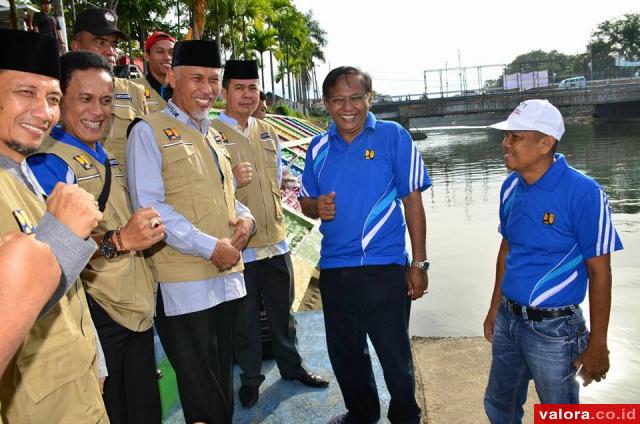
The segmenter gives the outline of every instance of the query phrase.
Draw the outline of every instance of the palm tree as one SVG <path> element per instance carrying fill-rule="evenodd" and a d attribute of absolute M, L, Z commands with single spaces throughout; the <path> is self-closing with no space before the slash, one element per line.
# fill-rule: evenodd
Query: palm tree
<path fill-rule="evenodd" d="M 268 28 L 262 23 L 258 21 L 254 25 L 251 32 L 249 34 L 250 43 L 252 48 L 260 54 L 260 62 L 262 86 L 262 91 L 265 92 L 264 67 L 264 52 L 269 51 L 271 52 L 277 45 L 277 31 L 272 28 Z"/>

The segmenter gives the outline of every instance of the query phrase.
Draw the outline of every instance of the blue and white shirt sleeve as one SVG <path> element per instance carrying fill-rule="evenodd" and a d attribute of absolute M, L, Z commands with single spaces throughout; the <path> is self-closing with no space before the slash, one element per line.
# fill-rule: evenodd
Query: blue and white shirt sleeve
<path fill-rule="evenodd" d="M 325 133 L 313 140 L 310 144 L 306 154 L 304 171 L 302 177 L 302 184 L 299 195 L 299 198 L 303 198 L 307 197 L 311 198 L 315 198 L 324 193 L 321 193 L 318 181 L 323 165 L 328 153 L 329 145 L 329 135 Z"/>
<path fill-rule="evenodd" d="M 38 153 L 27 158 L 27 162 L 38 183 L 46 196 L 49 196 L 56 184 L 59 182 L 70 184 L 76 184 L 76 177 L 73 171 L 62 159 L 55 155 L 44 153 Z"/>
<path fill-rule="evenodd" d="M 413 191 L 423 191 L 429 188 L 432 184 L 426 166 L 416 145 L 411 138 L 410 134 L 399 125 L 394 131 L 398 131 L 394 134 L 395 152 L 393 166 L 397 192 L 399 198 L 403 198 Z"/>
<path fill-rule="evenodd" d="M 573 226 L 579 247 L 585 259 L 608 254 L 624 248 L 613 223 L 611 209 L 607 195 L 598 185 L 580 197 L 578 203 L 574 208 L 574 219 Z"/>
<path fill-rule="evenodd" d="M 508 176 L 506 180 L 503 183 L 500 192 L 500 199 L 499 216 L 500 222 L 498 226 L 498 232 L 504 236 L 506 236 L 506 227 L 512 203 L 517 191 L 517 187 L 519 180 L 515 172 Z"/>

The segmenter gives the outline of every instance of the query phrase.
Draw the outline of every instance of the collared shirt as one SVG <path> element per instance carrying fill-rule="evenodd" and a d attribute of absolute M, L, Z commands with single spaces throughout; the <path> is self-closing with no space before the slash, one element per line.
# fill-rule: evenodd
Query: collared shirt
<path fill-rule="evenodd" d="M 145 76 L 150 85 L 165 101 L 169 101 L 173 95 L 173 88 L 169 85 L 164 85 L 155 78 L 151 72 L 148 72 Z"/>
<path fill-rule="evenodd" d="M 37 226 L 35 238 L 49 245 L 61 268 L 61 279 L 58 287 L 43 309 L 42 315 L 51 309 L 66 293 L 89 261 L 96 249 L 96 244 L 91 238 L 84 240 L 76 235 L 47 211 Z M 26 162 L 17 163 L 8 158 L 0 155 L 0 168 L 4 169 L 10 173 L 21 183 L 42 199 L 36 179 Z"/>
<path fill-rule="evenodd" d="M 300 196 L 313 198 L 335 192 L 335 219 L 321 222 L 320 230 L 323 235 L 320 264 L 320 269 L 355 266 L 395 264 L 406 265 L 408 256 L 405 245 L 406 226 L 400 200 L 415 190 L 423 191 L 432 186 L 427 169 L 415 144 L 406 130 L 395 122 L 379 121 L 369 112 L 362 132 L 350 143 L 345 142 L 333 122 L 326 133 L 314 137 L 307 151 Z"/>
<path fill-rule="evenodd" d="M 56 155 L 45 153 L 37 153 L 28 157 L 27 162 L 33 171 L 44 194 L 48 196 L 55 186 L 57 182 L 64 182 L 70 184 L 76 183 L 76 178 L 75 174 L 65 161 Z M 60 126 L 56 126 L 51 132 L 51 136 L 59 142 L 64 143 L 79 148 L 94 158 L 99 162 L 104 164 L 107 159 L 107 155 L 100 142 L 96 142 L 96 150 L 93 149 L 75 137 L 68 133 Z"/>
<path fill-rule="evenodd" d="M 247 263 L 287 253 L 289 249 L 285 239 L 280 242 L 267 246 L 256 248 L 247 247 L 243 252 L 243 261 Z M 228 116 L 225 112 L 221 112 L 218 117 L 219 120 L 230 126 L 243 135 L 248 138 L 256 121 L 254 117 L 249 117 L 247 127 L 243 129 L 235 119 Z M 281 149 L 280 142 L 277 137 L 275 141 L 277 147 L 276 168 L 276 172 L 278 180 L 279 187 L 282 182 L 282 172 Z"/>
<path fill-rule="evenodd" d="M 175 211 L 172 205 L 165 203 L 164 182 L 162 176 L 162 155 L 157 145 L 152 128 L 145 121 L 140 121 L 131 130 L 126 150 L 127 172 L 131 199 L 134 210 L 145 207 L 153 207 L 159 212 L 166 229 L 166 243 L 183 254 L 197 256 L 209 260 L 216 245 L 217 238 L 202 232 L 183 216 Z M 166 315 L 171 316 L 195 312 L 207 309 L 224 302 L 243 297 L 246 293 L 243 274 L 238 272 L 211 279 L 174 283 L 158 282 L 161 290 Z M 167 107 L 161 112 L 199 131 L 203 134 L 207 133 L 210 123 L 208 119 L 198 122 L 193 120 L 170 100 Z M 248 208 L 236 200 L 236 210 L 239 217 L 253 218 Z M 218 158 L 212 149 L 212 158 L 218 167 Z"/>
<path fill-rule="evenodd" d="M 588 279 L 586 260 L 593 257 L 607 254 L 623 248 L 612 221 L 610 206 L 606 194 L 595 180 L 570 167 L 562 154 L 556 154 L 554 163 L 538 181 L 531 185 L 527 184 L 519 173 L 515 172 L 508 176 L 502 186 L 500 196 L 500 232 L 509 245 L 505 274 L 502 283 L 503 295 L 513 301 L 524 305 L 550 308 L 578 304 L 584 300 Z"/>

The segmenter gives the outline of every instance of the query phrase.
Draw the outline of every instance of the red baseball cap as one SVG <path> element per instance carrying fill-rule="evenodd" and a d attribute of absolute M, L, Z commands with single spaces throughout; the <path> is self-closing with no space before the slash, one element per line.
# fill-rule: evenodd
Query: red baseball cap
<path fill-rule="evenodd" d="M 148 37 L 145 43 L 145 51 L 149 51 L 152 46 L 158 41 L 163 40 L 167 40 L 171 41 L 175 43 L 176 39 L 168 34 L 163 32 L 155 32 Z"/>

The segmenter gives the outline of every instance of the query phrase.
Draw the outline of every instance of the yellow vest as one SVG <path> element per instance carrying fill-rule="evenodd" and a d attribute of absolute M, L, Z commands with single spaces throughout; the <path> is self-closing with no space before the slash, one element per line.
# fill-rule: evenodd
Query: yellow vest
<path fill-rule="evenodd" d="M 125 153 L 127 138 L 127 129 L 136 117 L 140 117 L 146 114 L 148 110 L 145 97 L 145 91 L 144 87 L 128 79 L 120 78 L 115 78 L 115 83 L 113 95 L 111 123 L 103 139 L 103 146 L 115 156 L 124 171 L 125 167 Z"/>
<path fill-rule="evenodd" d="M 92 323 L 81 282 L 78 278 L 63 298 L 46 314 L 38 319 L 27 335 L 16 355 L 9 364 L 0 381 L 0 415 L 5 423 L 35 424 L 46 423 L 94 423 L 108 421 L 98 383 L 96 353 L 96 341 Z M 36 226 L 45 212 L 45 203 L 7 171 L 0 168 L 0 235 L 10 231 L 37 232 Z"/>
<path fill-rule="evenodd" d="M 155 305 L 154 298 L 154 283 L 152 274 L 145 262 L 142 251 L 119 256 L 112 259 L 107 259 L 101 256 L 91 260 L 81 275 L 86 290 L 115 322 L 133 331 L 147 331 L 152 325 Z M 81 149 L 48 137 L 40 147 L 39 152 L 53 154 L 62 159 L 75 173 L 78 185 L 93 195 L 97 199 L 102 191 L 104 184 L 105 169 L 103 164 Z M 107 152 L 111 165 L 111 181 L 110 194 L 102 218 L 93 234 L 102 234 L 109 230 L 114 230 L 127 224 L 133 213 L 131 208 L 124 176 L 113 156 Z"/>
<path fill-rule="evenodd" d="M 224 147 L 214 139 L 219 137 L 213 128 L 205 135 L 160 111 L 142 118 L 152 127 L 157 144 L 162 155 L 162 171 L 165 193 L 165 201 L 188 220 L 203 233 L 219 238 L 231 237 L 232 232 L 228 223 L 229 219 L 236 218 L 234 186 L 230 155 Z M 241 260 L 229 270 L 220 272 L 209 260 L 200 257 L 182 254 L 164 243 L 153 247 L 151 257 L 157 281 L 167 283 L 209 279 L 241 271 L 245 268 Z M 212 148 L 218 157 L 219 169 L 215 164 Z M 221 173 L 225 177 L 222 182 Z"/>
<path fill-rule="evenodd" d="M 267 123 L 256 119 L 248 137 L 246 137 L 237 130 L 218 119 L 212 121 L 212 125 L 220 133 L 231 155 L 233 166 L 240 162 L 250 162 L 254 172 L 254 177 L 252 182 L 236 191 L 236 198 L 250 209 L 256 221 L 256 232 L 249 241 L 248 247 L 263 247 L 278 243 L 286 238 L 285 224 L 281 201 L 281 193 L 276 172 L 277 158 L 276 134 L 273 128 Z"/>
<path fill-rule="evenodd" d="M 148 107 L 149 113 L 152 113 L 163 110 L 166 107 L 167 103 L 160 95 L 150 84 L 145 75 L 140 78 L 133 79 L 134 82 L 143 86 L 145 90 L 145 96 Z"/>

